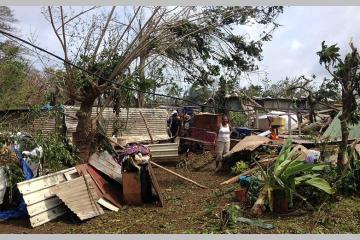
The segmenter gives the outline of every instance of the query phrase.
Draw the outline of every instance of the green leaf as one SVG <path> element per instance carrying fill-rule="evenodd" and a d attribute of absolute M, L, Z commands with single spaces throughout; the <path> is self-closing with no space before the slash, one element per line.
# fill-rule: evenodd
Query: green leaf
<path fill-rule="evenodd" d="M 309 185 L 313 186 L 329 194 L 334 194 L 335 192 L 335 191 L 325 179 L 319 177 L 315 177 L 305 181 L 304 183 L 305 183 Z"/>
<path fill-rule="evenodd" d="M 318 177 L 321 174 L 308 174 L 298 177 L 294 178 L 295 182 L 295 185 L 301 184 L 304 181 L 308 180 L 312 178 Z"/>

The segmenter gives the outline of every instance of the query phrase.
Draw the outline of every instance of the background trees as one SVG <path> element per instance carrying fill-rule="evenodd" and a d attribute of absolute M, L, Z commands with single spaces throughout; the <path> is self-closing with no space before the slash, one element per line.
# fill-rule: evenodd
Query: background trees
<path fill-rule="evenodd" d="M 76 11 L 62 7 L 49 7 L 43 11 L 60 43 L 66 61 L 64 65 L 65 73 L 63 86 L 67 96 L 80 104 L 80 109 L 77 115 L 79 123 L 74 138 L 75 144 L 79 147 L 82 159 L 86 159 L 97 146 L 97 123 L 91 121 L 90 116 L 95 99 L 102 104 L 111 102 L 114 95 L 131 84 L 139 89 L 135 97 L 136 105 L 141 108 L 146 100 L 144 93 L 156 88 L 148 76 L 151 70 L 147 67 L 155 60 L 159 60 L 166 65 L 156 68 L 161 72 L 167 71 L 172 72 L 179 70 L 183 79 L 189 82 L 196 82 L 200 85 L 206 85 L 213 84 L 219 77 L 234 79 L 244 72 L 257 69 L 256 61 L 261 60 L 262 43 L 271 40 L 271 34 L 277 26 L 275 19 L 282 11 L 282 7 L 139 7 L 135 8 L 123 7 L 105 8 L 99 11 L 92 8 Z M 265 31 L 255 41 L 233 31 L 237 26 L 255 24 L 269 26 L 270 30 Z M 97 75 L 87 74 L 68 63 L 73 63 Z"/>
<path fill-rule="evenodd" d="M 349 135 L 348 124 L 351 123 L 355 124 L 359 122 L 360 118 L 357 99 L 359 95 L 360 85 L 360 56 L 357 49 L 351 41 L 349 43 L 351 51 L 342 59 L 340 57 L 339 48 L 336 44 L 328 46 L 323 40 L 321 50 L 318 52 L 320 65 L 323 65 L 332 77 L 332 82 L 340 86 L 341 88 L 342 111 L 340 117 L 342 138 L 338 156 L 338 166 L 341 168 L 345 168 L 347 164 L 345 156 L 347 151 L 348 139 Z"/>

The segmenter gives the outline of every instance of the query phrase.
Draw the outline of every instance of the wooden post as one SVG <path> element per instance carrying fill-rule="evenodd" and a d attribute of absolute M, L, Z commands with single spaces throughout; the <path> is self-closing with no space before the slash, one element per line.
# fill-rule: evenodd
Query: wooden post
<path fill-rule="evenodd" d="M 288 111 L 288 133 L 291 137 L 291 119 L 290 108 Z"/>
<path fill-rule="evenodd" d="M 256 129 L 259 129 L 259 124 L 258 113 L 258 109 L 255 110 L 256 118 L 256 127 L 255 125 Z"/>
<path fill-rule="evenodd" d="M 143 112 L 139 111 L 142 118 L 144 122 L 148 133 L 152 144 L 153 142 L 154 144 L 154 141 L 149 128 L 145 118 L 142 113 Z"/>

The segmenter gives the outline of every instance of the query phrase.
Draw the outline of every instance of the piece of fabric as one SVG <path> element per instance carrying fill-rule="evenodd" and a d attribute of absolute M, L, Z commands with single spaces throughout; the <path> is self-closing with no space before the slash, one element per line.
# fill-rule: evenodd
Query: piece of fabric
<path fill-rule="evenodd" d="M 126 156 L 135 154 L 140 153 L 143 155 L 148 155 L 150 152 L 150 150 L 146 147 L 140 144 L 133 144 L 123 150 L 121 155 Z"/>
<path fill-rule="evenodd" d="M 226 142 L 218 141 L 217 144 L 217 149 L 216 153 L 217 151 L 216 161 L 222 161 L 223 155 L 227 154 L 229 152 L 230 148 L 230 142 Z"/>
<path fill-rule="evenodd" d="M 219 129 L 218 138 L 217 140 L 221 142 L 230 142 L 230 135 L 231 133 L 229 124 L 226 124 L 226 126 L 224 126 L 221 124 Z"/>
<path fill-rule="evenodd" d="M 264 229 L 272 229 L 276 226 L 272 225 L 274 224 L 264 223 L 260 220 L 254 220 L 247 218 L 242 217 L 238 217 L 237 220 L 238 222 L 243 223 L 250 225 L 256 226 L 260 227 Z"/>

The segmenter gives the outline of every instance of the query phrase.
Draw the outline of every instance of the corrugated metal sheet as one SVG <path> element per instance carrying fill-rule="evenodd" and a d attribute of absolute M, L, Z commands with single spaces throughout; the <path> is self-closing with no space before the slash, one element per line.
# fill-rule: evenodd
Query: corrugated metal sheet
<path fill-rule="evenodd" d="M 145 124 L 139 112 L 141 111 L 146 119 L 151 133 L 155 141 L 156 140 L 161 140 L 169 138 L 167 133 L 166 126 L 166 121 L 168 114 L 165 109 L 132 108 L 130 108 L 128 112 L 127 109 L 121 109 L 120 115 L 118 120 L 121 127 L 121 132 L 120 137 L 128 142 L 145 141 L 150 140 Z M 65 116 L 65 121 L 67 129 L 67 136 L 72 139 L 72 133 L 76 132 L 77 122 L 76 113 L 79 109 L 79 107 L 69 106 L 64 106 Z M 112 108 L 105 108 L 103 114 L 104 123 L 107 136 L 112 136 L 113 132 L 113 126 L 116 121 L 116 117 L 114 112 Z M 92 118 L 95 118 L 97 114 L 97 108 L 93 106 Z"/>
<path fill-rule="evenodd" d="M 4 203 L 3 202 L 3 200 L 6 190 L 6 181 L 4 169 L 1 166 L 0 171 L 0 204 Z"/>
<path fill-rule="evenodd" d="M 179 160 L 178 145 L 178 143 L 166 143 L 162 144 L 152 144 L 146 145 L 150 150 L 150 152 L 152 159 L 154 162 L 161 161 L 175 161 Z"/>
<path fill-rule="evenodd" d="M 49 113 L 46 113 L 39 117 L 34 119 L 31 123 L 32 131 L 36 132 L 40 132 L 39 131 L 44 135 L 55 133 L 56 127 L 56 123 L 55 118 L 49 115 Z"/>
<path fill-rule="evenodd" d="M 341 126 L 339 116 L 341 115 L 342 111 L 340 111 L 326 130 L 323 135 L 323 137 L 330 138 L 330 140 L 339 141 L 341 140 Z M 349 131 L 349 138 L 347 139 L 351 140 L 360 139 L 360 124 L 356 124 L 354 125 L 350 124 L 348 125 Z"/>
<path fill-rule="evenodd" d="M 54 187 L 51 190 L 55 195 L 63 201 L 68 208 L 78 216 L 80 220 L 85 220 L 99 215 L 104 214 L 104 212 L 100 205 L 96 202 L 99 200 L 99 196 L 97 195 L 94 187 L 90 176 L 86 174 L 81 177 L 65 182 Z"/>
<path fill-rule="evenodd" d="M 66 207 L 62 204 L 61 200 L 57 197 L 51 192 L 51 188 L 57 185 L 66 181 L 64 174 L 75 169 L 76 168 L 70 168 L 58 172 L 36 178 L 21 182 L 17 184 L 17 186 L 27 206 L 27 209 L 30 219 L 31 226 L 34 227 L 41 225 L 54 219 L 62 215 L 66 212 Z"/>
<path fill-rule="evenodd" d="M 98 170 L 120 183 L 122 183 L 122 176 L 121 167 L 112 157 L 108 152 L 105 151 L 100 153 L 95 153 L 91 156 L 89 160 L 89 164 Z"/>

